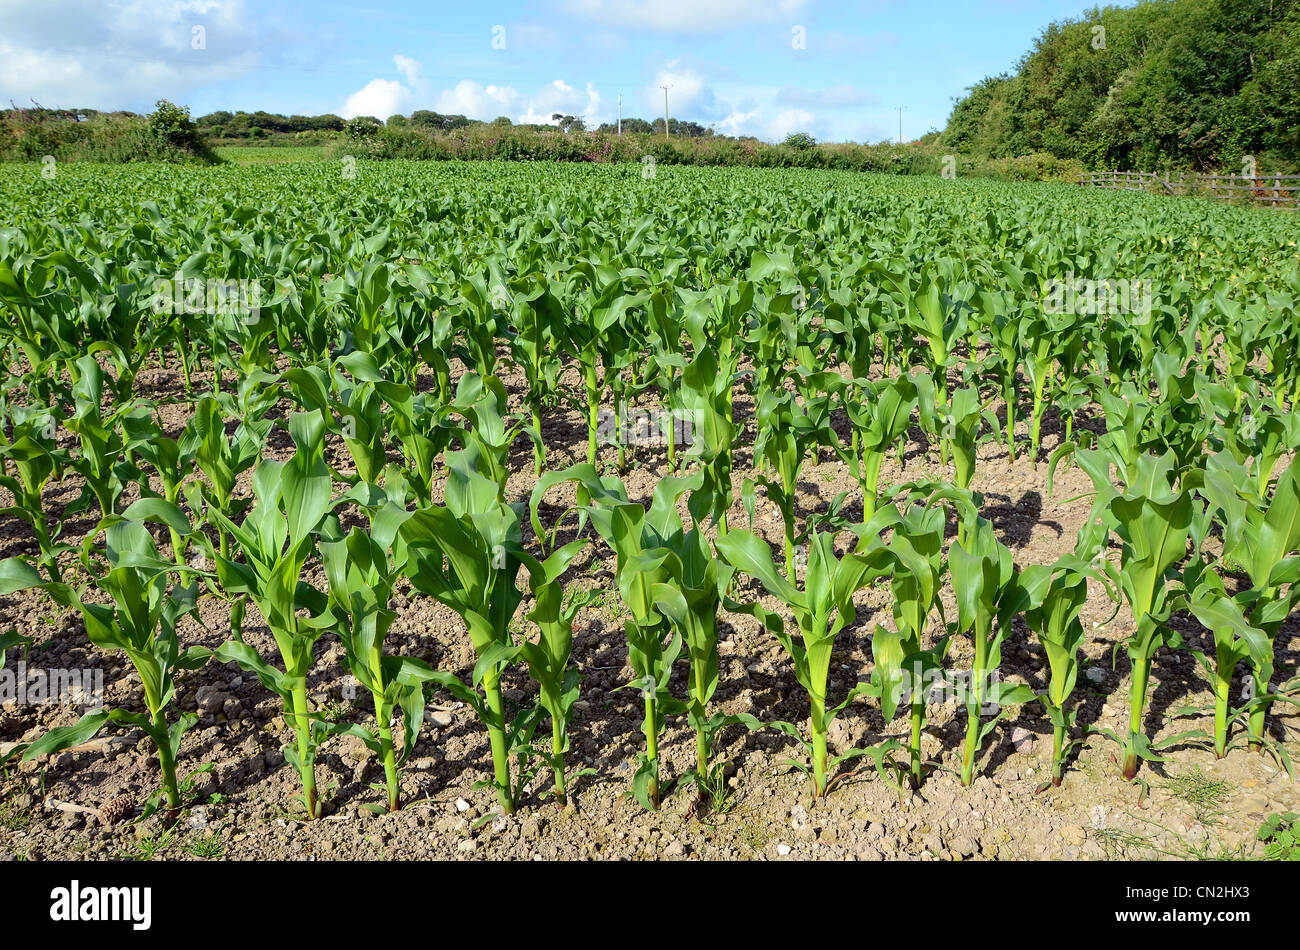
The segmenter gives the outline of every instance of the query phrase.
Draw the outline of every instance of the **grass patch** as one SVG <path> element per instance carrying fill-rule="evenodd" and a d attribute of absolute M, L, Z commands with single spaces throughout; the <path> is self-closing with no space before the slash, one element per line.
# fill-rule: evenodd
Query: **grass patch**
<path fill-rule="evenodd" d="M 252 165 L 285 164 L 301 162 L 314 162 L 324 160 L 325 146 L 296 146 L 220 146 L 215 149 L 217 155 L 226 161 L 238 165 Z"/>
<path fill-rule="evenodd" d="M 224 853 L 224 844 L 216 832 L 207 832 L 200 836 L 193 837 L 185 846 L 185 850 L 195 857 L 206 859 L 221 858 Z"/>
<path fill-rule="evenodd" d="M 1187 771 L 1172 775 L 1162 786 L 1170 795 L 1186 802 L 1193 807 L 1196 820 L 1205 825 L 1217 824 L 1226 810 L 1226 805 L 1233 792 L 1233 786 L 1229 783 L 1208 777 L 1199 768 L 1195 767 Z"/>

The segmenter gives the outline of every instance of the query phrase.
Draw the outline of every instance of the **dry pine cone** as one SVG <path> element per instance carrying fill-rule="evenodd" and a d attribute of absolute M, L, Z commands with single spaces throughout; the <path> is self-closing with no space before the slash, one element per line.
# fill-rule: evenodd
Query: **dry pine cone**
<path fill-rule="evenodd" d="M 120 796 L 101 805 L 96 814 L 102 823 L 109 826 L 117 824 L 132 814 L 134 807 L 134 802 L 129 796 Z"/>

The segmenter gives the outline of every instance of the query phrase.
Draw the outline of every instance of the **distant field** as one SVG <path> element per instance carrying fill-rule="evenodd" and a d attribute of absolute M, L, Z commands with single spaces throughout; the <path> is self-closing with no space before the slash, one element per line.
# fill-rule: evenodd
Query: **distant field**
<path fill-rule="evenodd" d="M 319 161 L 324 157 L 325 146 L 218 146 L 215 150 L 220 157 L 232 163 L 243 165 L 274 164 Z"/>

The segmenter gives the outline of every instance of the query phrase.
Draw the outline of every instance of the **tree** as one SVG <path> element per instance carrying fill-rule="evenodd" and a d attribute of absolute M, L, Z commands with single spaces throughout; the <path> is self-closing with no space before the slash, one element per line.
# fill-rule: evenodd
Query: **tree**
<path fill-rule="evenodd" d="M 470 125 L 470 120 L 463 115 L 446 115 L 426 110 L 416 110 L 410 117 L 411 124 L 446 131 Z"/>
<path fill-rule="evenodd" d="M 156 102 L 155 110 L 148 117 L 149 134 L 165 149 L 174 149 L 178 151 L 206 158 L 213 158 L 211 150 L 203 136 L 190 116 L 190 108 L 178 106 L 165 99 L 161 99 Z"/>
<path fill-rule="evenodd" d="M 551 117 L 552 121 L 557 122 L 562 132 L 567 135 L 572 132 L 585 130 L 585 123 L 583 119 L 570 115 L 558 113 L 553 113 Z"/>
<path fill-rule="evenodd" d="M 1245 153 L 1263 158 L 1271 169 L 1289 170 L 1300 165 L 1300 6 L 1295 0 L 1143 0 L 1130 7 L 1098 7 L 1077 18 L 1052 23 L 1039 35 L 1013 75 L 992 76 L 971 87 L 954 105 L 942 142 L 951 149 L 991 159 L 1042 152 L 1092 165 L 1148 169 L 1173 164 L 1211 169 L 1236 168 Z"/>
<path fill-rule="evenodd" d="M 373 137 L 382 126 L 380 120 L 371 116 L 358 116 L 347 121 L 344 130 L 348 137 L 354 139 L 367 139 Z"/>

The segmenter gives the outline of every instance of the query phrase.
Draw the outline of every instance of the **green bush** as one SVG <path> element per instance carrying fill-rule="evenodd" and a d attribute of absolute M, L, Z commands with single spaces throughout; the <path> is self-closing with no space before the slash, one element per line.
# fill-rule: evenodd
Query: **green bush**
<path fill-rule="evenodd" d="M 161 99 L 148 118 L 129 113 L 91 114 L 81 121 L 71 114 L 56 116 L 34 110 L 13 109 L 0 114 L 0 160 L 39 161 L 48 154 L 59 161 L 93 161 L 111 163 L 142 161 L 197 162 L 215 164 L 221 161 L 190 118 L 188 110 Z"/>
<path fill-rule="evenodd" d="M 353 140 L 368 139 L 377 135 L 383 127 L 379 121 L 371 117 L 359 116 L 346 121 L 344 131 L 347 138 Z"/>
<path fill-rule="evenodd" d="M 870 145 L 816 142 L 801 132 L 777 146 L 750 138 L 665 136 L 649 133 L 584 131 L 565 134 L 551 126 L 510 126 L 503 123 L 476 123 L 447 130 L 414 122 L 382 127 L 363 120 L 353 120 L 355 133 L 327 148 L 326 157 L 336 159 L 345 154 L 374 159 L 429 161 L 451 160 L 478 161 L 638 163 L 648 154 L 660 165 L 733 166 L 824 169 L 906 175 L 939 175 L 947 152 L 934 136 L 918 143 Z M 1042 153 L 1018 158 L 979 163 L 966 156 L 957 156 L 959 174 L 1021 180 L 1076 181 L 1083 166 Z"/>
<path fill-rule="evenodd" d="M 1086 169 L 1081 162 L 1071 159 L 1062 159 L 1049 153 L 1041 152 L 1035 154 L 993 160 L 975 165 L 978 176 L 1017 181 L 1047 181 L 1077 183 Z"/>

